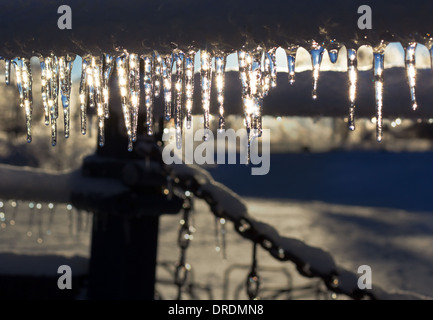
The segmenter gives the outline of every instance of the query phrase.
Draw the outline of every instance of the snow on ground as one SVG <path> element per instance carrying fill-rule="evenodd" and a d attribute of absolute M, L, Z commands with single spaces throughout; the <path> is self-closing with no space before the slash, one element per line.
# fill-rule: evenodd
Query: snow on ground
<path fill-rule="evenodd" d="M 320 202 L 305 202 L 269 199 L 245 198 L 251 215 L 274 226 L 282 235 L 299 239 L 310 245 L 320 247 L 330 252 L 338 264 L 355 273 L 359 265 L 370 265 L 373 273 L 373 287 L 376 283 L 386 290 L 408 290 L 433 297 L 433 270 L 431 266 L 433 262 L 433 216 L 427 212 L 412 212 L 401 210 L 331 204 Z M 41 229 L 36 216 L 31 223 L 29 210 L 25 202 L 16 217 L 16 225 L 0 229 L 0 274 L 15 274 L 56 275 L 58 264 L 70 264 L 75 274 L 85 273 L 89 251 L 91 223 L 87 224 L 87 215 L 83 213 L 80 219 L 78 211 L 72 210 L 71 217 L 64 206 L 57 205 L 52 227 L 48 229 L 49 219 L 49 208 L 42 209 Z M 227 234 L 226 261 L 215 249 L 214 217 L 203 200 L 195 200 L 196 209 L 192 219 L 195 229 L 194 238 L 187 252 L 187 261 L 192 267 L 196 284 L 211 288 L 212 296 L 209 296 L 209 291 L 196 287 L 195 296 L 201 299 L 246 298 L 244 285 L 251 262 L 252 244 L 236 233 L 231 223 L 227 223 Z M 172 284 L 173 272 L 169 270 L 177 260 L 180 252 L 176 244 L 180 215 L 168 215 L 161 218 L 158 253 L 157 290 L 164 299 L 176 299 L 176 289 Z M 290 273 L 295 286 L 317 283 L 299 275 L 291 262 L 277 262 L 265 251 L 259 248 L 258 261 L 264 289 L 289 287 Z M 228 296 L 224 296 L 224 276 L 229 276 Z M 315 298 L 311 290 L 306 297 L 295 291 L 293 297 Z M 39 260 L 29 259 L 34 255 L 40 256 Z M 43 243 L 36 242 L 41 236 Z M 78 227 L 81 218 L 81 232 Z M 163 262 L 170 262 L 167 267 Z"/>

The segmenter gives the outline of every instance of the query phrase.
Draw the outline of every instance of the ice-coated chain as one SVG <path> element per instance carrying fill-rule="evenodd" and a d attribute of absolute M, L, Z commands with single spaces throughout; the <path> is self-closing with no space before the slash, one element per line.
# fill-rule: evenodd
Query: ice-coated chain
<path fill-rule="evenodd" d="M 171 165 L 172 173 L 178 182 L 176 187 L 193 192 L 196 196 L 205 200 L 215 216 L 232 221 L 236 230 L 240 235 L 265 249 L 276 259 L 282 261 L 290 261 L 295 264 L 300 274 L 307 277 L 318 277 L 322 279 L 329 290 L 356 299 L 392 300 L 397 299 L 426 299 L 426 297 L 412 293 L 389 293 L 376 285 L 371 289 L 359 289 L 358 284 L 358 276 L 353 273 L 338 266 L 330 254 L 322 249 L 310 246 L 297 239 L 281 236 L 276 229 L 265 223 L 258 221 L 249 215 L 247 207 L 240 197 L 222 184 L 215 181 L 207 171 L 196 166 L 182 164 L 182 165 Z M 255 287 L 259 287 L 259 281 L 252 281 L 248 291 L 254 299 Z M 249 275 L 248 280 L 257 280 L 254 273 Z"/>
<path fill-rule="evenodd" d="M 190 223 L 190 219 L 193 207 L 191 195 L 190 191 L 185 191 L 185 200 L 183 206 L 183 217 L 180 221 L 180 225 L 177 242 L 180 250 L 180 257 L 175 269 L 174 282 L 178 289 L 177 300 L 181 300 L 183 287 L 184 287 L 188 279 L 189 271 L 190 273 L 191 268 L 190 264 L 186 262 L 186 255 L 190 242 L 193 238 L 194 227 Z"/>

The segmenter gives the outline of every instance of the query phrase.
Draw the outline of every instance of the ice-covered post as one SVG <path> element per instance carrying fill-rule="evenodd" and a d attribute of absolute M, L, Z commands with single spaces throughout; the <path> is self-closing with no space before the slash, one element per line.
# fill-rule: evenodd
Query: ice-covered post
<path fill-rule="evenodd" d="M 104 178 L 120 180 L 127 190 L 114 196 L 95 198 L 88 193 L 76 194 L 73 199 L 76 206 L 93 211 L 93 222 L 89 276 L 88 299 L 154 299 L 154 292 L 159 218 L 160 214 L 179 212 L 183 201 L 175 197 L 168 199 L 163 192 L 166 182 L 165 173 L 159 151 L 156 145 L 157 134 L 153 137 L 138 135 L 133 152 L 127 151 L 128 139 L 124 132 L 120 132 L 122 128 L 120 98 L 117 91 L 117 85 L 113 85 L 116 77 L 111 79 L 110 118 L 106 119 L 105 136 L 105 145 L 98 148 L 97 153 L 85 159 L 82 168 L 83 175 L 95 178 Z M 142 134 L 146 128 L 139 126 L 138 132 Z"/>

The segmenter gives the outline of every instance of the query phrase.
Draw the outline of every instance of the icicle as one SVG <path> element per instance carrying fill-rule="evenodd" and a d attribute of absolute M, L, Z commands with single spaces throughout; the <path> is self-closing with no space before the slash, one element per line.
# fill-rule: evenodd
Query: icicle
<path fill-rule="evenodd" d="M 54 147 L 57 143 L 57 129 L 58 107 L 58 95 L 59 87 L 58 83 L 59 79 L 59 68 L 58 57 L 51 55 L 53 56 L 45 58 L 44 66 L 45 65 L 46 90 L 47 98 L 47 103 L 49 111 L 49 119 L 51 130 L 51 143 Z"/>
<path fill-rule="evenodd" d="M 241 81 L 241 93 L 244 109 L 245 123 L 247 134 L 247 164 L 250 160 L 250 138 L 251 124 L 251 120 L 253 109 L 253 101 L 251 95 L 250 80 L 249 82 L 252 66 L 252 59 L 250 54 L 243 51 L 238 51 L 239 72 L 239 76 Z"/>
<path fill-rule="evenodd" d="M 31 143 L 32 139 L 32 130 L 31 126 L 32 122 L 33 103 L 32 94 L 32 77 L 29 60 L 22 58 L 23 59 L 17 58 L 13 60 L 13 62 L 15 67 L 17 87 L 19 92 L 20 106 L 25 109 L 26 120 L 27 136 L 27 142 Z"/>
<path fill-rule="evenodd" d="M 330 58 L 331 63 L 335 64 L 337 62 L 338 58 L 338 56 L 339 50 L 334 48 L 335 49 L 330 49 L 328 53 Z"/>
<path fill-rule="evenodd" d="M 314 41 L 312 45 L 312 48 L 310 52 L 311 54 L 313 70 L 313 84 L 312 97 L 315 101 L 317 98 L 317 87 L 319 78 L 320 68 L 322 60 L 324 49 L 321 45 Z"/>
<path fill-rule="evenodd" d="M 170 120 L 171 116 L 171 103 L 172 97 L 171 93 L 172 87 L 172 67 L 173 59 L 171 55 L 170 55 L 166 57 L 165 58 L 162 64 L 162 71 L 163 87 L 164 97 L 165 107 L 164 116 L 167 121 Z"/>
<path fill-rule="evenodd" d="M 43 220 L 42 213 L 41 208 L 42 210 L 42 205 L 41 203 L 37 203 L 35 207 L 36 207 L 37 211 L 36 212 L 37 217 L 38 233 L 37 243 L 40 244 L 42 244 L 44 240 L 43 239 Z"/>
<path fill-rule="evenodd" d="M 212 67 L 211 62 L 212 58 L 208 52 L 204 50 L 201 50 L 201 73 L 200 71 L 201 77 L 201 96 L 202 104 L 204 119 L 204 135 L 203 140 L 207 140 L 209 135 L 210 121 L 210 103 L 211 91 L 212 71 Z"/>
<path fill-rule="evenodd" d="M 103 64 L 100 58 L 92 57 L 90 67 L 87 68 L 87 72 L 88 76 L 87 81 L 89 88 L 89 105 L 92 109 L 96 107 L 98 123 L 98 144 L 101 148 L 105 143 L 105 117 L 106 113 L 103 95 Z"/>
<path fill-rule="evenodd" d="M 223 261 L 227 259 L 226 248 L 226 221 L 224 218 L 220 218 L 219 221 L 221 228 L 221 249 Z"/>
<path fill-rule="evenodd" d="M 355 129 L 355 121 L 354 117 L 355 113 L 355 107 L 357 84 L 357 53 L 355 49 L 348 49 L 348 66 L 349 88 L 349 97 L 350 103 L 348 123 L 349 130 L 354 131 Z"/>
<path fill-rule="evenodd" d="M 127 132 L 128 140 L 128 151 L 132 152 L 133 148 L 133 137 L 132 132 L 131 117 L 128 98 L 128 67 L 129 65 L 127 59 L 128 58 L 126 54 L 124 54 L 121 56 L 116 58 L 116 62 L 118 78 L 118 84 L 120 93 L 122 110 L 124 117 L 125 127 Z"/>
<path fill-rule="evenodd" d="M 82 67 L 80 85 L 79 91 L 80 105 L 80 112 L 81 128 L 81 132 L 84 136 L 85 135 L 87 130 L 87 111 L 86 113 L 87 106 L 88 100 L 87 102 L 88 95 L 87 74 L 87 69 L 89 66 L 88 59 L 87 61 L 84 57 L 82 60 Z"/>
<path fill-rule="evenodd" d="M 64 116 L 64 132 L 65 138 L 69 138 L 70 126 L 70 107 L 71 81 L 71 73 L 73 65 L 72 57 L 68 56 L 59 58 L 59 71 L 60 91 L 63 110 Z"/>
<path fill-rule="evenodd" d="M 328 53 L 331 63 L 335 64 L 337 62 L 338 58 L 339 51 L 341 47 L 341 45 L 337 42 L 335 40 L 331 40 L 329 46 L 327 47 Z"/>
<path fill-rule="evenodd" d="M 265 52 L 264 57 L 263 77 L 263 82 L 262 80 L 263 88 L 263 97 L 267 96 L 271 87 L 271 83 L 272 81 L 271 77 L 272 67 L 272 59 L 269 53 L 270 52 Z"/>
<path fill-rule="evenodd" d="M 44 110 L 44 122 L 47 127 L 50 123 L 49 118 L 50 117 L 49 110 L 48 102 L 47 81 L 47 70 L 44 57 L 41 56 L 39 57 L 41 69 L 41 89 L 42 103 Z"/>
<path fill-rule="evenodd" d="M 162 67 L 162 59 L 160 55 L 155 51 L 153 54 L 153 63 L 154 61 L 153 68 L 153 79 L 154 97 L 157 98 L 160 96 L 161 87 Z"/>
<path fill-rule="evenodd" d="M 9 222 L 10 225 L 13 226 L 15 225 L 16 221 L 16 217 L 18 210 L 18 202 L 14 200 L 12 200 L 10 201 L 10 205 L 13 209 L 12 212 L 12 216 Z"/>
<path fill-rule="evenodd" d="M 376 140 L 380 143 L 382 141 L 383 129 L 383 116 L 382 112 L 383 104 L 383 82 L 384 60 L 384 56 L 383 52 L 374 52 L 374 76 L 375 90 L 376 112 Z"/>
<path fill-rule="evenodd" d="M 152 136 L 153 132 L 153 82 L 152 65 L 152 61 L 151 57 L 143 57 L 144 63 L 144 78 L 145 102 L 146 118 L 147 134 Z"/>
<path fill-rule="evenodd" d="M 130 107 L 129 109 L 131 125 L 132 142 L 136 142 L 137 136 L 138 124 L 138 120 L 140 100 L 140 60 L 137 54 L 131 53 L 129 56 L 129 103 Z M 146 113 L 147 111 L 147 101 L 146 103 Z"/>
<path fill-rule="evenodd" d="M 186 128 L 189 129 L 191 128 L 192 118 L 193 94 L 194 92 L 194 58 L 195 52 L 191 50 L 185 57 L 184 71 L 185 79 L 185 96 L 186 118 Z"/>
<path fill-rule="evenodd" d="M 68 218 L 68 224 L 69 234 L 72 235 L 73 233 L 73 219 L 72 212 L 73 206 L 71 204 L 67 204 L 66 206 Z"/>
<path fill-rule="evenodd" d="M 34 220 L 34 210 L 35 206 L 34 202 L 29 202 L 28 206 L 30 210 L 29 209 L 29 214 L 28 227 L 27 236 L 30 237 L 33 235 L 33 230 L 32 232 Z"/>
<path fill-rule="evenodd" d="M 52 227 L 54 219 L 54 213 L 55 207 L 53 203 L 48 203 L 49 215 L 48 225 L 46 233 L 47 235 L 51 235 L 52 233 Z"/>
<path fill-rule="evenodd" d="M 7 225 L 6 220 L 6 216 L 4 208 L 4 202 L 2 201 L 0 201 L 0 225 L 2 229 L 5 229 Z"/>
<path fill-rule="evenodd" d="M 260 137 L 262 132 L 262 111 L 263 93 L 263 89 L 262 85 L 263 79 L 261 64 L 263 53 L 262 49 L 259 46 L 252 54 L 252 61 L 251 72 L 249 75 L 250 87 L 252 99 L 252 108 L 251 117 L 253 133 L 253 137 L 257 136 Z"/>
<path fill-rule="evenodd" d="M 275 88 L 277 85 L 277 70 L 276 53 L 276 49 L 278 48 L 272 48 L 268 53 L 270 57 L 271 61 L 271 88 Z"/>
<path fill-rule="evenodd" d="M 407 76 L 410 89 L 410 95 L 412 107 L 413 111 L 417 109 L 416 90 L 416 66 L 415 55 L 417 44 L 416 42 L 411 42 L 413 43 L 410 43 L 406 50 L 406 53 L 405 60 Z"/>
<path fill-rule="evenodd" d="M 184 52 L 175 52 L 174 55 L 174 59 L 176 66 L 175 89 L 175 93 L 174 120 L 176 132 L 176 144 L 178 149 L 181 149 L 182 143 L 182 97 L 183 87 L 182 89 L 183 81 L 183 74 Z"/>
<path fill-rule="evenodd" d="M 83 225 L 82 216 L 82 211 L 77 209 L 76 212 L 76 228 L 77 238 L 79 238 L 80 234 L 81 234 Z"/>
<path fill-rule="evenodd" d="M 217 56 L 219 57 L 215 57 L 215 71 L 216 83 L 217 97 L 219 113 L 219 121 L 218 130 L 223 131 L 225 126 L 224 111 L 224 80 L 225 74 L 226 56 Z"/>
<path fill-rule="evenodd" d="M 298 47 L 296 46 L 290 46 L 284 51 L 286 51 L 288 66 L 289 85 L 293 85 L 295 81 L 295 67 L 296 55 Z"/>
<path fill-rule="evenodd" d="M 109 86 L 108 88 L 110 78 L 113 70 L 114 65 L 114 61 L 113 57 L 107 54 L 104 54 L 103 76 L 102 81 L 103 102 L 104 106 L 104 116 L 107 120 L 108 119 L 110 114 L 109 111 Z"/>
<path fill-rule="evenodd" d="M 5 84 L 8 85 L 10 84 L 10 61 L 9 59 L 5 59 Z"/>

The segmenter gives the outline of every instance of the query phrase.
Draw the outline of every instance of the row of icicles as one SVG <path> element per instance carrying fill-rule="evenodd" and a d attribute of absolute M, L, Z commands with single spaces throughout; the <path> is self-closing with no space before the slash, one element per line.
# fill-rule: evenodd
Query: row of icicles
<path fill-rule="evenodd" d="M 147 134 L 153 135 L 153 100 L 162 94 L 164 101 L 164 116 L 166 121 L 173 119 L 176 132 L 176 144 L 180 149 L 182 140 L 183 120 L 187 129 L 191 128 L 194 84 L 194 65 L 195 51 L 185 52 L 175 49 L 171 55 L 162 56 L 156 51 L 149 55 L 140 55 L 125 52 L 115 58 L 105 53 L 102 57 L 85 56 L 82 60 L 82 68 L 79 92 L 80 103 L 81 133 L 86 135 L 87 125 L 87 108 L 96 109 L 98 128 L 98 144 L 104 146 L 104 122 L 109 116 L 109 80 L 116 66 L 123 115 L 128 138 L 128 150 L 132 152 L 137 136 L 137 128 L 141 94 L 140 90 L 144 87 L 144 98 Z M 261 136 L 263 99 L 277 83 L 276 47 L 269 50 L 260 47 L 250 51 L 238 50 L 239 74 L 241 83 L 245 122 L 249 142 L 255 137 Z M 57 144 L 57 120 L 59 116 L 59 95 L 61 100 L 64 122 L 64 134 L 66 139 L 70 132 L 70 104 L 72 57 L 68 55 L 61 57 L 53 55 L 47 57 L 40 57 L 42 103 L 44 110 L 45 125 L 50 126 L 52 145 Z M 211 56 L 209 52 L 200 50 L 201 101 L 204 118 L 205 140 L 207 139 L 210 119 L 210 100 L 213 75 L 214 70 L 219 116 L 218 130 L 224 129 L 224 77 L 227 54 Z M 28 143 L 32 141 L 32 76 L 29 58 L 16 58 L 12 60 L 5 59 L 5 83 L 10 84 L 10 71 L 11 61 L 15 69 L 20 105 L 25 111 Z M 377 127 L 376 132 L 377 142 L 382 140 L 383 75 L 384 65 L 384 46 L 380 46 L 374 53 L 374 77 Z M 348 48 L 349 108 L 349 130 L 355 130 L 355 114 L 357 75 L 357 50 Z M 406 66 L 413 110 L 417 108 L 415 89 L 416 84 L 415 55 L 416 43 L 410 43 L 406 49 Z M 325 50 L 321 44 L 313 42 L 310 52 L 313 66 L 312 73 L 313 81 L 312 98 L 317 100 L 317 89 L 322 58 Z M 295 80 L 295 63 L 298 46 L 286 48 L 288 67 L 289 84 L 293 84 Z M 336 63 L 338 56 L 338 49 L 333 48 L 328 51 L 332 63 Z M 142 75 L 140 67 L 141 59 L 144 66 Z"/>

